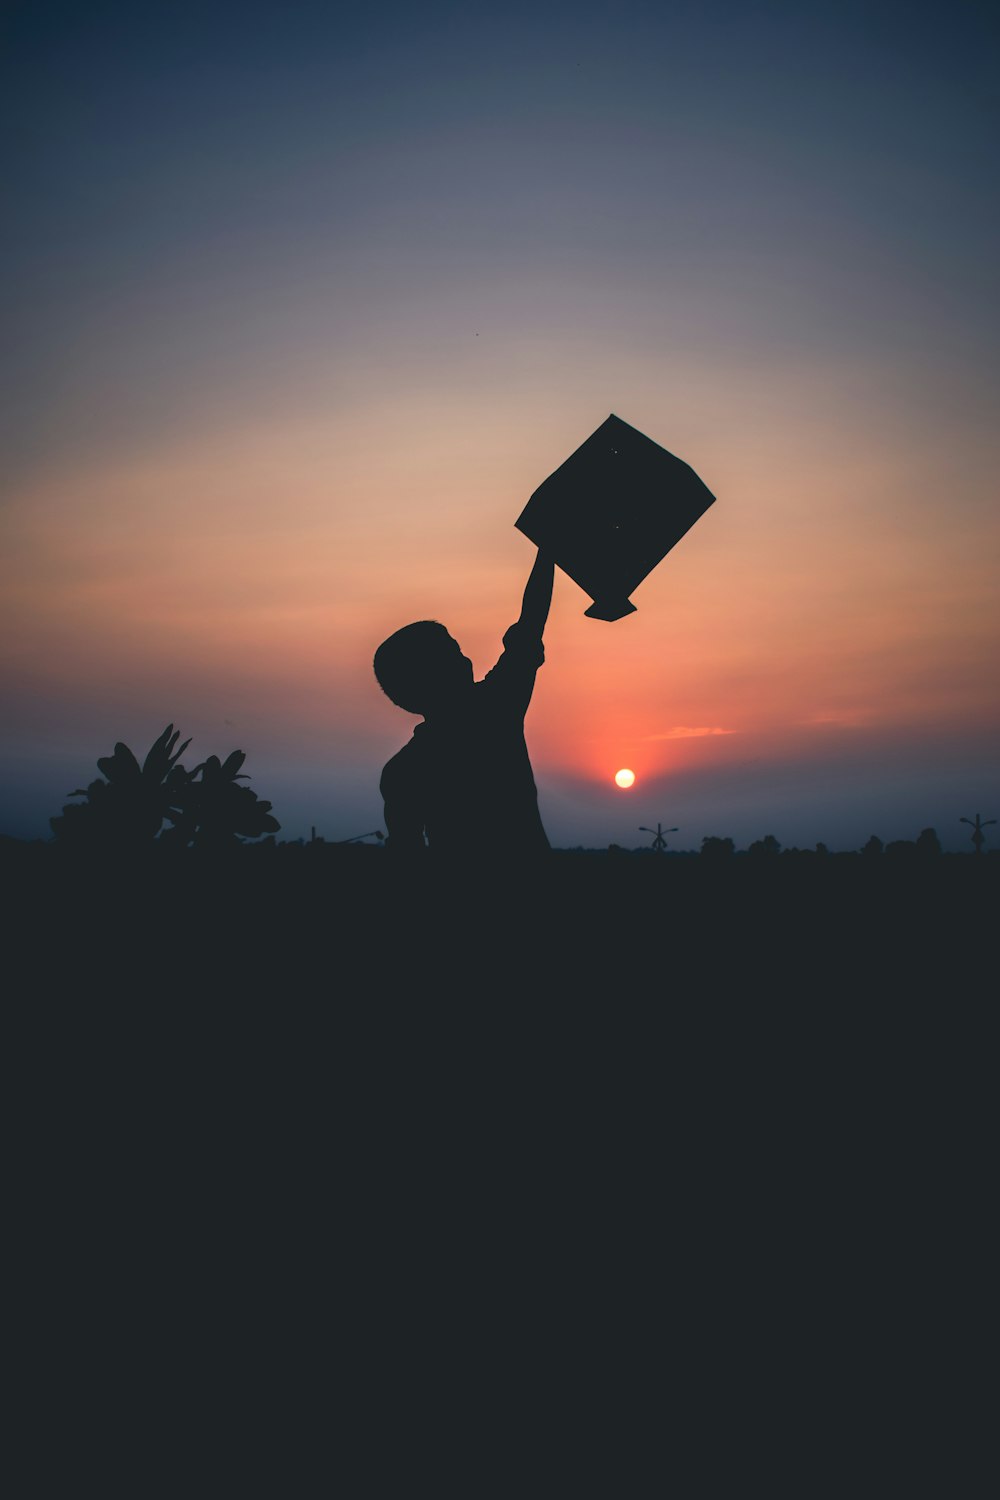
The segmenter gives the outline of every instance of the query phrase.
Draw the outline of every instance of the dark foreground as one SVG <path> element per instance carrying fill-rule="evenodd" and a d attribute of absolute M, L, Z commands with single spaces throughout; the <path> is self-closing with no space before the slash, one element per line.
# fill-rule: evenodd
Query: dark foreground
<path fill-rule="evenodd" d="M 7 912 L 18 961 L 17 994 L 51 1002 L 86 991 L 109 1000 L 171 999 L 175 1004 L 268 1001 L 285 1006 L 321 1001 L 349 1008 L 364 1000 L 388 1004 L 418 998 L 539 1008 L 599 1001 L 616 1013 L 642 1003 L 677 1010 L 738 1000 L 893 1004 L 921 998 L 953 1004 L 982 998 L 996 975 L 995 928 L 1000 892 L 1000 857 L 947 856 L 906 860 L 853 856 L 710 859 L 559 852 L 534 865 L 499 867 L 487 860 L 458 867 L 436 865 L 430 858 L 398 864 L 382 849 L 317 845 L 266 850 L 249 846 L 216 857 L 156 850 L 131 862 L 96 862 L 43 845 L 7 845 L 2 852 L 8 887 Z"/>
<path fill-rule="evenodd" d="M 858 1094 L 913 1087 L 963 1110 L 976 1100 L 963 1081 L 994 1062 L 1000 857 L 949 856 L 908 861 L 856 856 L 700 858 L 557 853 L 533 866 L 398 864 L 381 848 L 319 846 L 240 849 L 213 859 L 186 852 L 122 866 L 65 859 L 51 845 L 8 849 L 10 1014 L 50 1028 L 54 1046 L 79 1047 L 94 1068 L 135 1075 L 137 1058 L 152 1075 L 173 1056 L 181 1073 L 204 1067 L 204 1083 L 237 1088 L 263 1068 L 269 1094 L 349 1094 L 367 1078 L 376 1089 L 471 1088 L 533 1074 L 537 1087 L 591 1087 L 596 1098 L 656 1103 L 724 1091 L 727 1102 L 799 1089 Z"/>
<path fill-rule="evenodd" d="M 395 867 L 382 850 L 326 850 L 96 866 L 21 847 L 7 850 L 8 1247 L 16 1263 L 7 1280 L 32 1319 L 20 1380 L 75 1411 L 86 1393 L 114 1417 L 80 1424 L 78 1463 L 116 1469 L 142 1493 L 165 1412 L 172 1430 L 227 1423 L 226 1402 L 263 1401 L 266 1420 L 283 1395 L 337 1453 L 357 1434 L 369 1478 L 378 1474 L 388 1436 L 425 1402 L 448 1410 L 443 1425 L 428 1414 L 406 1438 L 414 1473 L 450 1473 L 460 1493 L 479 1493 L 505 1430 L 553 1424 L 553 1390 L 578 1380 L 592 1392 L 586 1426 L 621 1397 L 671 1473 L 684 1432 L 692 1433 L 701 1477 L 735 1445 L 747 1475 L 789 1469 L 808 1493 L 866 1433 L 887 1449 L 884 1489 L 927 1410 L 938 1432 L 950 1392 L 968 1415 L 977 1398 L 975 1348 L 989 1282 L 996 1124 L 995 935 L 1000 860 L 946 857 L 916 865 L 846 857 L 726 861 L 558 855 L 536 869 Z M 645 1489 L 628 1474 L 631 1436 L 594 1457 L 608 1493 Z M 957 1440 L 943 1432 L 939 1489 L 954 1488 Z M 287 1490 L 290 1458 L 281 1456 L 273 1489 Z M 230 1442 L 247 1451 L 255 1442 L 237 1422 Z"/>

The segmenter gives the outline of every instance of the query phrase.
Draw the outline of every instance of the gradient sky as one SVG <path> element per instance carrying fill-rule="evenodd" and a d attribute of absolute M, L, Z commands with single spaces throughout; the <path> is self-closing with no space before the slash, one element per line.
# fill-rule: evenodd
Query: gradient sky
<path fill-rule="evenodd" d="M 484 674 L 517 610 L 534 549 L 512 526 L 530 492 L 612 411 L 691 464 L 719 499 L 634 596 L 638 613 L 613 625 L 584 619 L 587 596 L 560 574 L 527 733 L 546 827 L 556 845 L 640 844 L 639 824 L 679 824 L 679 848 L 712 834 L 849 848 L 935 826 L 947 848 L 971 848 L 959 816 L 1000 816 L 1000 653 L 998 56 L 996 6 L 708 3 L 588 5 L 54 4 L 39 0 L 2 10 L 5 230 L 0 240 L 2 504 L 0 832 L 35 838 L 118 738 L 142 753 L 169 720 L 193 740 L 186 763 L 239 748 L 288 836 L 346 837 L 383 826 L 378 774 L 416 722 L 381 697 L 369 665 L 377 642 L 408 619 L 441 618 Z M 612 784 L 622 765 L 638 775 L 629 793 Z"/>

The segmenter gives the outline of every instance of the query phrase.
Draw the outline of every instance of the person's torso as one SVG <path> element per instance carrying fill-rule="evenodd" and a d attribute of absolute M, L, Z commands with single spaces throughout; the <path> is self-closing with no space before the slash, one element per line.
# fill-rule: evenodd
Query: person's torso
<path fill-rule="evenodd" d="M 537 793 L 524 735 L 522 718 L 498 707 L 483 683 L 478 683 L 461 712 L 417 726 L 412 739 L 398 758 L 406 757 L 405 775 L 422 814 L 429 844 L 434 849 L 458 850 L 472 846 L 515 847 L 548 846 L 537 808 Z"/>

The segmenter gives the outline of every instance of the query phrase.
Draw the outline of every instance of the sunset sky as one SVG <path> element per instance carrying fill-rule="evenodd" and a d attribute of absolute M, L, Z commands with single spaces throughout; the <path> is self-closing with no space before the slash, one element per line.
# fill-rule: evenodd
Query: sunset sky
<path fill-rule="evenodd" d="M 534 550 L 513 524 L 529 495 L 612 411 L 691 464 L 718 501 L 633 595 L 638 613 L 613 625 L 584 618 L 588 597 L 560 573 L 527 732 L 544 823 L 555 845 L 642 844 L 639 825 L 679 825 L 671 844 L 695 849 L 706 834 L 846 849 L 935 827 L 947 849 L 972 848 L 960 816 L 1000 817 L 1000 214 L 996 7 L 981 5 L 679 3 L 444 5 L 33 3 L 2 9 L 5 229 L 0 239 L 2 488 L 0 833 L 47 838 L 49 818 L 120 738 L 141 754 L 169 721 L 193 740 L 186 763 L 244 748 L 253 789 L 271 800 L 285 836 L 344 838 L 383 826 L 378 773 L 416 723 L 379 693 L 370 658 L 384 636 L 413 618 L 441 619 L 485 674 L 517 609 Z M 612 780 L 622 766 L 637 773 L 628 792 Z"/>

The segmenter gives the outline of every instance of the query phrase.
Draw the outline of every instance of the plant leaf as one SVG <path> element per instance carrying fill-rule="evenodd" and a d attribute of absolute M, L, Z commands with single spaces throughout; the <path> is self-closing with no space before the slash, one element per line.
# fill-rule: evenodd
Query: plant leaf
<path fill-rule="evenodd" d="M 173 724 L 169 724 L 154 742 L 144 760 L 142 768 L 143 773 L 152 772 L 157 763 L 161 763 L 168 755 L 167 745 L 173 730 Z"/>
<path fill-rule="evenodd" d="M 142 773 L 138 762 L 129 747 L 122 742 L 116 742 L 113 756 L 100 758 L 97 762 L 98 767 L 109 781 L 125 781 L 138 779 Z"/>

